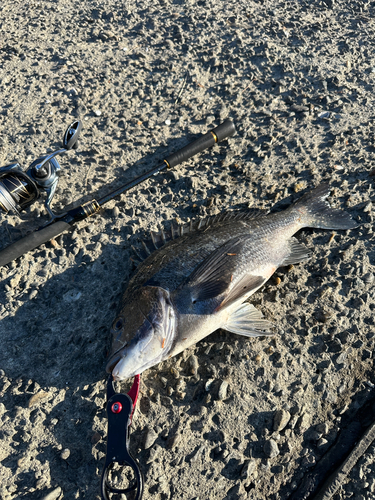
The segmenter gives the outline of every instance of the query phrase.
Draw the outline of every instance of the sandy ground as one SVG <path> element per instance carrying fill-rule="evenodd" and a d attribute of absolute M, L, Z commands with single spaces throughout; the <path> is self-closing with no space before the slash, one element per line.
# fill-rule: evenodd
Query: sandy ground
<path fill-rule="evenodd" d="M 357 417 L 373 402 L 375 378 L 373 373 L 375 284 L 375 259 L 373 223 L 374 179 L 375 6 L 370 1 L 263 1 L 210 2 L 205 0 L 103 1 L 2 1 L 0 7 L 0 165 L 17 160 L 25 169 L 40 154 L 59 148 L 66 126 L 79 116 L 84 126 L 79 148 L 61 158 L 62 174 L 53 205 L 56 211 L 104 194 L 157 164 L 160 160 L 230 116 L 236 121 L 237 135 L 173 170 L 156 176 L 67 233 L 1 269 L 0 304 L 0 499 L 97 499 L 106 446 L 105 363 L 111 325 L 123 291 L 133 270 L 131 245 L 137 246 L 152 231 L 176 219 L 181 222 L 248 206 L 280 209 L 323 180 L 333 187 L 332 205 L 346 209 L 361 225 L 356 229 L 342 232 L 303 230 L 296 237 L 314 252 L 310 262 L 281 269 L 254 297 L 253 303 L 277 326 L 275 338 L 246 339 L 220 330 L 177 357 L 143 373 L 142 392 L 133 423 L 131 447 L 145 475 L 145 500 L 270 499 L 309 498 L 301 492 L 302 482 L 354 422 L 359 433 L 370 422 Z M 332 499 L 375 499 L 375 453 L 373 443 L 341 482 Z M 0 215 L 0 246 L 4 248 L 47 220 L 42 203 L 37 202 L 20 217 Z"/>

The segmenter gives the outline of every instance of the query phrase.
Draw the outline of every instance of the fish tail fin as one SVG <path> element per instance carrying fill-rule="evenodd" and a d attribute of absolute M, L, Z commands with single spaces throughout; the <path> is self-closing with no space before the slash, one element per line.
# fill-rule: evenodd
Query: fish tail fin
<path fill-rule="evenodd" d="M 330 186 L 326 183 L 322 183 L 314 189 L 307 193 L 292 206 L 291 208 L 300 212 L 301 223 L 303 227 L 311 227 L 325 229 L 332 229 L 343 230 L 358 227 L 358 225 L 351 217 L 349 213 L 339 209 L 332 208 L 327 200 L 331 190 Z"/>

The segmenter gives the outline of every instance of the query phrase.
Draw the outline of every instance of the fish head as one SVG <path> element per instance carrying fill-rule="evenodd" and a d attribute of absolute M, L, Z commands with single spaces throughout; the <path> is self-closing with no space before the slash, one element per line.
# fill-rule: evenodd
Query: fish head
<path fill-rule="evenodd" d="M 112 337 L 112 344 L 106 368 L 107 373 L 112 373 L 114 380 L 121 380 L 132 377 L 151 367 L 167 358 L 168 354 L 172 347 L 175 334 L 175 311 L 168 292 L 161 287 L 143 286 L 135 292 L 126 300 L 119 314 L 113 323 L 111 331 Z"/>

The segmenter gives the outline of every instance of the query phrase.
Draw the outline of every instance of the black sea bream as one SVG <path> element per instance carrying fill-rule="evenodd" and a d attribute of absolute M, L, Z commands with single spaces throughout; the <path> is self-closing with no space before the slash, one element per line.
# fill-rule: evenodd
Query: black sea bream
<path fill-rule="evenodd" d="M 112 372 L 114 379 L 119 380 L 134 376 L 191 346 L 219 328 L 248 337 L 270 334 L 266 331 L 273 326 L 246 300 L 271 277 L 278 267 L 301 262 L 310 257 L 310 252 L 292 236 L 303 227 L 344 230 L 358 226 L 346 212 L 331 208 L 326 199 L 331 191 L 328 185 L 322 184 L 282 212 L 270 214 L 262 210 L 253 210 L 225 213 L 181 229 L 172 228 L 169 235 L 172 239 L 151 254 L 140 264 L 123 297 L 120 313 L 114 321 L 112 329 L 112 344 L 107 367 L 107 372 Z M 154 244 L 158 248 L 158 240 L 166 240 L 166 233 L 153 234 Z"/>

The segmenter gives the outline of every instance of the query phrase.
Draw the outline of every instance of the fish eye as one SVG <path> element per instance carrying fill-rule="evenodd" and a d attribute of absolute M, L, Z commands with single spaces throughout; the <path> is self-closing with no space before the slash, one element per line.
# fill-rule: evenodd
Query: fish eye
<path fill-rule="evenodd" d="M 113 327 L 115 331 L 121 330 L 124 324 L 124 319 L 122 318 L 118 318 L 115 322 Z"/>

